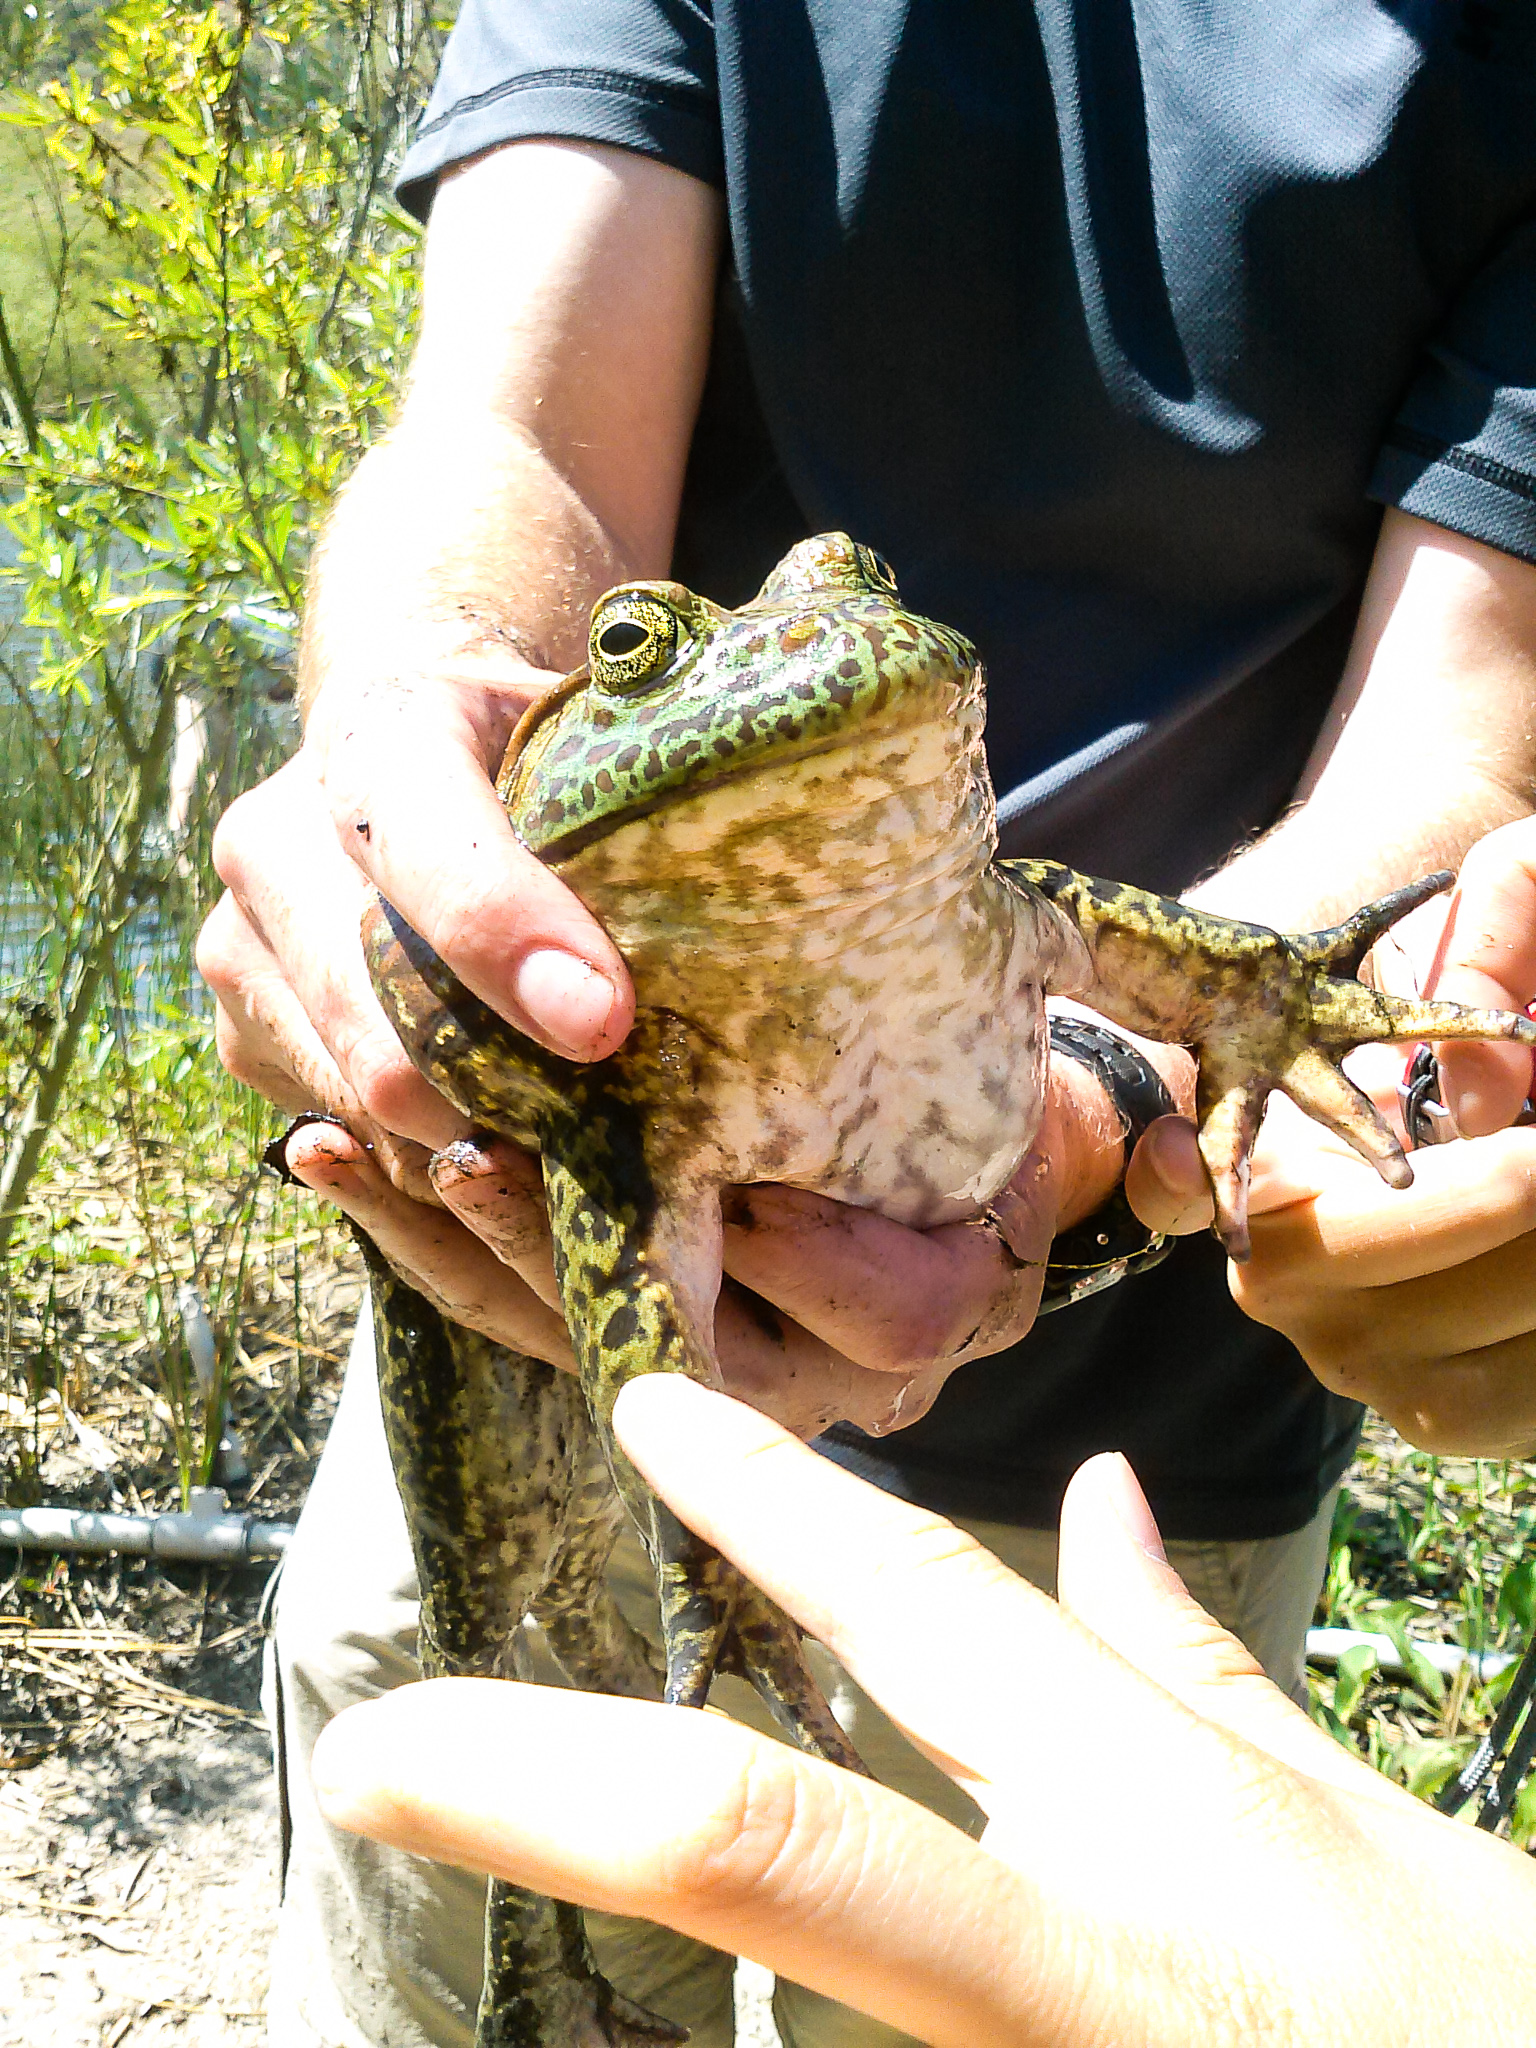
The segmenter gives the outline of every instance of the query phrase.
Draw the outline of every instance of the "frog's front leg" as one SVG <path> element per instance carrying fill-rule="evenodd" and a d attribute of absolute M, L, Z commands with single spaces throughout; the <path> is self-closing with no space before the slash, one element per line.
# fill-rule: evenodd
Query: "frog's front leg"
<path fill-rule="evenodd" d="M 1397 1138 L 1367 1095 L 1343 1074 L 1339 1063 L 1348 1051 L 1366 1043 L 1450 1038 L 1509 1039 L 1536 1046 L 1536 1025 L 1523 1016 L 1439 1002 L 1398 999 L 1366 987 L 1356 977 L 1366 952 L 1394 922 L 1451 883 L 1449 873 L 1435 874 L 1366 906 L 1336 928 L 1287 935 L 1226 918 L 1127 885 L 1089 878 L 1048 860 L 999 863 L 1000 871 L 1058 907 L 1086 941 L 1095 976 L 1087 998 L 1107 1016 L 1149 1037 L 1188 1044 L 1198 1055 L 1197 1113 L 1201 1150 L 1215 1197 L 1217 1233 L 1231 1257 L 1246 1259 L 1249 1162 L 1267 1099 L 1277 1089 L 1352 1145 L 1394 1186 L 1407 1186 L 1413 1171 Z"/>

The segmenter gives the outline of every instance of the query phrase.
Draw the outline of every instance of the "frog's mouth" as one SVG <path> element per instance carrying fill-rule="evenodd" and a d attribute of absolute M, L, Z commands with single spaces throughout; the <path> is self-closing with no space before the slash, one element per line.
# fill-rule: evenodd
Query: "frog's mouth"
<path fill-rule="evenodd" d="M 751 759 L 692 780 L 684 787 L 664 788 L 631 798 L 625 805 L 545 838 L 525 826 L 514 826 L 520 841 L 546 865 L 557 866 L 650 816 L 703 803 L 711 796 L 751 775 L 768 787 L 776 770 L 797 769 L 809 761 L 838 752 L 851 744 L 848 734 L 839 734 L 773 758 L 771 765 Z"/>
<path fill-rule="evenodd" d="M 969 641 L 924 622 L 937 662 L 909 667 L 907 684 L 827 666 L 809 668 L 776 690 L 676 703 L 647 721 L 608 734 L 608 709 L 599 695 L 589 716 L 575 706 L 593 682 L 590 667 L 576 670 L 521 716 L 503 761 L 497 788 L 522 845 L 554 867 L 646 817 L 701 802 L 748 777 L 762 783 L 768 804 L 779 772 L 799 778 L 807 763 L 839 753 L 865 757 L 859 773 L 868 788 L 901 780 L 901 763 L 924 732 L 943 734 L 943 754 L 975 760 L 981 748 L 983 681 Z M 559 732 L 559 716 L 570 708 L 575 722 L 566 738 Z"/>

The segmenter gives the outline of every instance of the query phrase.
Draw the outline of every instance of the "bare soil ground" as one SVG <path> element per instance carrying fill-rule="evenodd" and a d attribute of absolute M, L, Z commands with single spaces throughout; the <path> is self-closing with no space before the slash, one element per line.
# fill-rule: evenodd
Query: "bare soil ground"
<path fill-rule="evenodd" d="M 0 1564 L 0 2048 L 244 2048 L 263 2040 L 266 1967 L 278 1896 L 278 1850 L 268 1740 L 259 1701 L 266 1565 L 233 1571 L 128 1558 L 69 1558 L 11 1552 Z M 129 1299 L 143 1275 L 111 1260 L 63 1267 L 48 1277 L 45 1315 L 31 1315 L 24 1294 L 4 1334 L 12 1362 L 46 1360 L 48 1383 L 40 1390 L 13 1369 L 0 1412 L 0 1499 L 145 1513 L 181 1505 L 167 1382 Z M 250 1472 L 229 1490 L 231 1505 L 278 1523 L 296 1518 L 327 1431 L 362 1286 L 349 1252 L 334 1234 L 311 1228 L 252 1265 L 244 1291 L 231 1402 Z M 109 1242 L 117 1215 L 111 1162 L 103 1162 L 96 1240 Z M 96 1198 L 76 1171 L 69 1198 L 78 1205 Z"/>
<path fill-rule="evenodd" d="M 109 1728 L 0 1784 L 0 1887 L 6 1935 L 0 1960 L 0 2043 L 6 2048 L 145 2048 L 172 2041 L 186 2048 L 243 2048 L 262 2040 L 266 1966 L 277 1897 L 276 1838 L 266 1737 L 247 1721 L 205 1724 L 191 1714 L 174 1725 L 141 1723 L 118 1734 Z"/>

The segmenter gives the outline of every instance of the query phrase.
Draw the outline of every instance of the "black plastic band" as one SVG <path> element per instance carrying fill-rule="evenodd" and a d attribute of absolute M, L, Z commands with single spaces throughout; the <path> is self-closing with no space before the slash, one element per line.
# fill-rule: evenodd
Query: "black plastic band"
<path fill-rule="evenodd" d="M 1133 1274 L 1149 1270 L 1169 1255 L 1172 1240 L 1141 1223 L 1119 1186 L 1093 1215 L 1053 1239 L 1038 1313 L 1047 1313 L 1099 1292 Z M 1107 1029 L 1075 1017 L 1051 1017 L 1048 1028 L 1051 1051 L 1087 1067 L 1103 1085 L 1121 1121 L 1127 1162 L 1142 1134 L 1154 1120 L 1177 1112 L 1177 1105 L 1161 1076 L 1129 1042 Z"/>

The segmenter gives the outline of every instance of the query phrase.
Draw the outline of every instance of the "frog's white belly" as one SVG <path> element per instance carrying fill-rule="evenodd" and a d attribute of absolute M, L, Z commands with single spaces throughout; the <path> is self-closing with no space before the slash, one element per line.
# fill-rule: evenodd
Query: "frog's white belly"
<path fill-rule="evenodd" d="M 1087 970 L 1080 944 L 1049 909 L 987 868 L 994 832 L 990 791 L 952 735 L 928 729 L 883 746 L 880 775 L 818 760 L 796 764 L 787 775 L 654 814 L 600 841 L 561 870 L 610 930 L 631 967 L 641 1008 L 678 1021 L 689 1040 L 679 1083 L 708 1104 L 709 1159 L 692 1159 L 693 1171 L 727 1184 L 772 1181 L 807 1187 L 921 1228 L 976 1214 L 1007 1181 L 1038 1129 L 1044 1082 L 1043 985 L 1070 986 Z"/>

